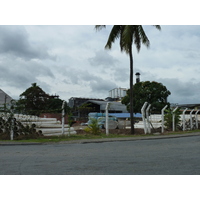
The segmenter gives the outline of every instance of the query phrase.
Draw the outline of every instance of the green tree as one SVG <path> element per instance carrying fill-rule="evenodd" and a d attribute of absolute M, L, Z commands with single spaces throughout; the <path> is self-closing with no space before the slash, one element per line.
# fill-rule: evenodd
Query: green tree
<path fill-rule="evenodd" d="M 22 111 L 23 112 L 27 114 L 34 115 L 39 115 L 39 112 L 44 109 L 49 99 L 49 95 L 44 92 L 36 83 L 33 83 L 32 86 L 27 89 L 21 94 L 20 93 L 20 98 L 18 102 L 17 103 L 18 108 L 17 109 Z"/>
<path fill-rule="evenodd" d="M 151 112 L 154 113 L 160 113 L 162 109 L 165 105 L 170 105 L 167 101 L 168 96 L 171 94 L 169 90 L 167 90 L 166 86 L 165 86 L 161 83 L 156 82 L 154 81 L 152 82 L 148 81 L 144 81 L 146 82 L 142 82 L 136 83 L 133 87 L 133 108 L 135 113 L 139 112 L 140 114 L 141 110 L 141 109 L 144 103 L 147 102 L 150 104 L 151 104 Z M 127 106 L 127 110 L 130 110 L 130 89 L 129 91 L 128 89 L 127 94 L 122 100 L 122 104 L 124 104 Z"/>
<path fill-rule="evenodd" d="M 61 111 L 63 100 L 62 100 L 58 98 L 54 98 L 54 96 L 51 96 L 43 91 L 36 83 L 33 83 L 32 86 L 27 89 L 20 95 L 20 99 L 18 101 L 16 105 L 17 106 L 15 110 L 18 112 L 31 115 L 38 115 L 38 117 L 41 112 L 49 112 L 60 113 Z M 69 112 L 69 108 L 67 105 L 67 103 L 65 103 L 65 113 L 67 113 Z"/>
<path fill-rule="evenodd" d="M 62 100 L 58 98 L 54 98 L 50 96 L 49 100 L 48 100 L 46 105 L 44 109 L 51 113 L 56 113 L 60 112 L 58 113 L 62 112 L 62 108 L 63 100 Z M 65 107 L 65 113 L 69 113 L 70 112 L 70 108 L 68 106 L 66 101 L 65 104 L 64 109 Z"/>
<path fill-rule="evenodd" d="M 147 37 L 143 28 L 141 25 L 114 25 L 111 31 L 107 42 L 105 48 L 107 49 L 111 49 L 112 45 L 115 41 L 115 40 L 119 38 L 120 40 L 120 45 L 121 51 L 127 53 L 129 57 L 130 61 L 130 108 L 131 128 L 131 134 L 134 134 L 134 124 L 133 111 L 134 113 L 133 106 L 133 56 L 132 49 L 133 43 L 134 43 L 138 52 L 140 51 L 141 45 L 142 44 L 143 44 L 148 47 L 149 47 L 150 43 L 148 37 Z M 107 27 L 104 25 L 97 25 L 94 27 L 98 30 L 102 30 L 100 29 Z M 161 28 L 159 25 L 155 25 L 156 28 L 160 30 Z"/>

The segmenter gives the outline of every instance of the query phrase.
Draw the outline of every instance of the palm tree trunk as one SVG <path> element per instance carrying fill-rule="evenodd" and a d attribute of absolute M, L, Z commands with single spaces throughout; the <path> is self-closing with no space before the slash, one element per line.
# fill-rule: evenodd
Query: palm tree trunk
<path fill-rule="evenodd" d="M 130 112 L 131 128 L 131 134 L 134 134 L 135 130 L 134 132 L 134 123 L 133 108 L 133 60 L 132 49 L 132 45 L 131 45 L 129 50 L 130 64 Z"/>

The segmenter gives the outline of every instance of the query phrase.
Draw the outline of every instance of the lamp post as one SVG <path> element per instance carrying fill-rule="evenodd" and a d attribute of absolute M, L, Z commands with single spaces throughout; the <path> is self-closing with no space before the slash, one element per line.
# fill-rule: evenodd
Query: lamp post
<path fill-rule="evenodd" d="M 136 83 L 139 83 L 140 81 L 140 73 L 138 72 L 134 75 L 136 75 Z"/>

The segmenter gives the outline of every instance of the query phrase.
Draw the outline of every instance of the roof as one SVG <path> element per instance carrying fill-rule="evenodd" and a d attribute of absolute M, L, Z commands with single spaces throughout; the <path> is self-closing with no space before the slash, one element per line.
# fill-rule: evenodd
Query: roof
<path fill-rule="evenodd" d="M 0 88 L 0 106 L 4 104 L 6 103 L 4 102 L 9 103 L 11 103 L 9 102 L 13 99 L 11 97 L 2 90 Z"/>
<path fill-rule="evenodd" d="M 109 102 L 110 103 L 109 108 L 109 110 L 116 111 L 122 111 L 120 112 L 126 113 L 128 112 L 126 106 L 120 102 Z M 108 102 L 107 101 L 101 101 L 89 100 L 86 102 L 90 102 L 94 104 L 100 105 L 100 110 L 105 110 L 106 106 Z"/>
<path fill-rule="evenodd" d="M 130 118 L 130 113 L 109 113 L 110 116 L 113 116 L 119 118 Z M 134 113 L 134 117 L 140 117 L 138 118 L 142 117 L 142 114 L 141 113 Z"/>
<path fill-rule="evenodd" d="M 200 107 L 200 104 L 179 104 L 176 106 L 180 107 L 184 108 L 183 107 L 187 108 L 191 108 Z"/>

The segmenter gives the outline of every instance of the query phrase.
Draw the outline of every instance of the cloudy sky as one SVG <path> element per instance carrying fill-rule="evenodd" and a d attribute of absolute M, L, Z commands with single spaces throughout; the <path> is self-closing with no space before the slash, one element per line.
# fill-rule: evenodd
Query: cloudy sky
<path fill-rule="evenodd" d="M 21 25 L 17 26 L 13 25 L 6 26 L 0 25 L 0 88 L 12 97 L 18 99 L 20 94 L 30 87 L 32 83 L 36 83 L 46 92 L 50 94 L 56 94 L 66 101 L 71 97 L 107 98 L 110 90 L 117 87 L 129 88 L 129 58 L 125 53 L 121 53 L 119 46 L 119 40 L 114 44 L 112 50 L 105 50 L 104 47 L 111 29 L 110 25 L 98 32 L 94 29 L 94 25 L 31 25 L 25 26 Z M 200 99 L 200 52 L 199 48 L 200 42 L 200 26 L 196 25 L 161 25 L 162 30 L 158 31 L 155 27 L 147 25 L 144 28 L 150 41 L 150 48 L 142 47 L 139 53 L 133 47 L 134 61 L 134 74 L 139 71 L 141 75 L 141 81 L 156 81 L 164 84 L 171 93 L 169 100 L 172 103 L 199 103 Z"/>

